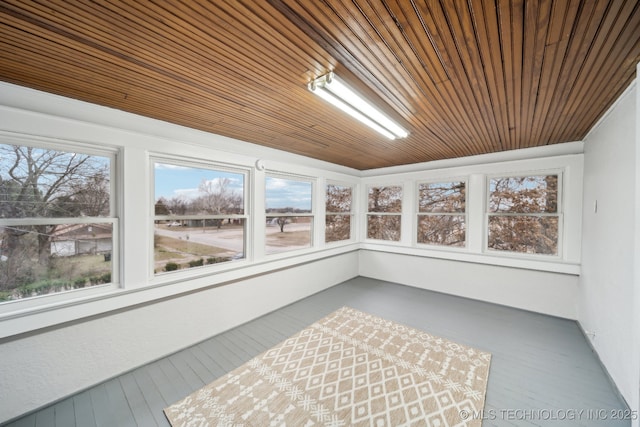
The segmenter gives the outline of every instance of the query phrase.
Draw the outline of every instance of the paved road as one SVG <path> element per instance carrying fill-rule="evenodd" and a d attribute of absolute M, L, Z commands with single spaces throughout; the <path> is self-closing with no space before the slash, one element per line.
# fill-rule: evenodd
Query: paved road
<path fill-rule="evenodd" d="M 193 228 L 189 228 L 188 230 L 177 227 L 172 228 L 156 227 L 155 232 L 159 235 L 171 238 L 185 240 L 210 246 L 218 247 L 234 253 L 234 254 L 244 252 L 244 246 L 243 231 L 241 228 L 227 229 L 218 229 L 211 227 L 206 228 L 204 231 Z M 310 224 L 306 223 L 300 224 L 287 224 L 284 231 L 302 231 L 310 229 Z M 267 251 L 271 253 L 294 249 L 294 246 L 283 247 L 279 246 L 268 246 Z M 267 235 L 279 233 L 281 229 L 276 225 L 267 225 L 266 230 Z"/>
<path fill-rule="evenodd" d="M 218 230 L 214 228 L 208 228 L 203 231 L 191 228 L 187 230 L 176 227 L 171 229 L 155 227 L 155 232 L 159 235 L 175 239 L 188 240 L 192 242 L 213 246 L 228 250 L 235 253 L 244 251 L 243 234 L 243 229 L 222 229 Z"/>

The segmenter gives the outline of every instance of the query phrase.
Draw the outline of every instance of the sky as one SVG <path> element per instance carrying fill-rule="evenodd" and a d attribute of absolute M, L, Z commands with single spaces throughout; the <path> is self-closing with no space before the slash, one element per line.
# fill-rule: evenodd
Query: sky
<path fill-rule="evenodd" d="M 19 153 L 20 159 L 12 173 L 21 180 L 26 178 L 31 171 L 36 175 L 38 187 L 45 192 L 53 182 L 60 181 L 64 176 L 78 178 L 92 176 L 98 171 L 105 171 L 109 173 L 110 159 L 102 156 L 79 153 L 79 154 L 63 151 L 33 147 L 0 144 L 0 179 L 9 181 L 13 180 L 8 171 L 15 166 Z M 69 172 L 69 165 L 76 165 L 87 157 L 89 158 L 81 168 L 75 169 L 75 173 Z M 28 159 L 32 161 L 34 166 L 30 169 Z"/>
<path fill-rule="evenodd" d="M 203 179 L 207 181 L 213 181 L 225 178 L 230 180 L 230 189 L 242 194 L 244 174 L 188 167 L 161 163 L 155 163 L 155 201 L 162 197 L 169 199 L 179 196 L 189 200 L 199 196 L 198 187 Z M 290 207 L 307 210 L 311 210 L 311 182 L 292 180 L 268 176 L 266 180 L 266 202 L 267 208 L 277 208 Z"/>
<path fill-rule="evenodd" d="M 311 203 L 312 187 L 311 182 L 305 181 L 299 181 L 267 176 L 266 181 L 266 208 L 269 209 L 291 207 L 311 211 L 312 201 Z"/>
<path fill-rule="evenodd" d="M 215 181 L 224 178 L 230 179 L 229 189 L 241 195 L 243 189 L 244 175 L 240 173 L 234 173 L 223 171 L 218 171 L 207 169 L 201 169 L 161 163 L 155 163 L 155 199 L 157 200 L 161 197 L 168 199 L 175 197 L 181 197 L 187 200 L 193 199 L 199 196 L 198 187 L 203 180 L 210 181 Z"/>

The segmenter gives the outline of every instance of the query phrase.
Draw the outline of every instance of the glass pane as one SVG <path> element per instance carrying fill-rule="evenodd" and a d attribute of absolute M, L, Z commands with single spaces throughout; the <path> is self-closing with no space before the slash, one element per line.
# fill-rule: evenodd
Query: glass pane
<path fill-rule="evenodd" d="M 38 148 L 0 144 L 0 218 L 24 218 L 28 217 L 39 218 L 91 216 L 110 216 L 110 158 Z"/>
<path fill-rule="evenodd" d="M 312 224 L 313 218 L 308 216 L 302 217 L 291 217 L 268 217 L 266 231 L 266 253 L 271 254 L 311 247 L 312 237 Z"/>
<path fill-rule="evenodd" d="M 459 215 L 431 215 L 427 216 L 418 216 L 418 234 L 417 239 L 418 243 L 449 246 L 461 247 L 465 246 L 465 216 Z"/>
<path fill-rule="evenodd" d="M 544 175 L 542 176 L 510 177 L 494 178 L 490 180 L 489 212 L 515 213 L 558 213 L 558 175 Z"/>
<path fill-rule="evenodd" d="M 311 182 L 286 179 L 270 176 L 266 176 L 266 210 L 267 214 L 272 213 L 312 213 L 312 186 Z"/>
<path fill-rule="evenodd" d="M 489 216 L 489 226 L 488 247 L 495 250 L 517 252 L 531 254 L 542 254 L 557 255 L 558 233 L 558 217 L 516 216 Z"/>
<path fill-rule="evenodd" d="M 154 273 L 159 273 L 244 259 L 245 219 L 229 218 L 227 219 L 209 219 L 166 221 L 155 221 L 154 246 Z"/>
<path fill-rule="evenodd" d="M 0 301 L 12 300 L 53 293 L 111 282 L 112 266 L 113 233 L 111 224 L 66 224 L 62 225 L 33 225 L 0 227 Z"/>
<path fill-rule="evenodd" d="M 244 214 L 244 174 L 210 169 L 188 167 L 164 163 L 155 163 L 155 215 L 211 215 Z"/>
<path fill-rule="evenodd" d="M 446 182 L 442 183 L 424 183 L 419 185 L 419 212 L 444 213 L 458 213 L 465 212 L 465 182 Z"/>
<path fill-rule="evenodd" d="M 401 212 L 402 190 L 402 186 L 388 186 L 384 187 L 370 187 L 368 190 L 368 208 L 369 212 L 380 212 L 399 213 Z"/>
<path fill-rule="evenodd" d="M 343 186 L 331 185 L 327 185 L 326 198 L 326 212 L 335 213 L 345 213 L 351 211 L 352 199 L 352 188 Z"/>
<path fill-rule="evenodd" d="M 367 215 L 367 238 L 372 239 L 396 241 L 399 241 L 401 236 L 401 216 L 397 215 Z"/>
<path fill-rule="evenodd" d="M 351 236 L 351 215 L 327 215 L 325 223 L 325 242 L 332 242 L 345 240 L 349 240 Z"/>

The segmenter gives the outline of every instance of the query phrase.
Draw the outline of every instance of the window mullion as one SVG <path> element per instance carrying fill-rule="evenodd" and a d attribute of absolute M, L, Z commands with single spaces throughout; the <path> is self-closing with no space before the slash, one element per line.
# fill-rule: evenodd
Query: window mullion
<path fill-rule="evenodd" d="M 266 201 L 266 173 L 264 170 L 254 169 L 251 175 L 251 182 L 252 220 L 251 224 L 252 230 L 247 236 L 246 246 L 249 253 L 249 259 L 256 261 L 260 261 L 264 259 L 266 254 L 266 220 L 267 222 L 265 199 Z"/>

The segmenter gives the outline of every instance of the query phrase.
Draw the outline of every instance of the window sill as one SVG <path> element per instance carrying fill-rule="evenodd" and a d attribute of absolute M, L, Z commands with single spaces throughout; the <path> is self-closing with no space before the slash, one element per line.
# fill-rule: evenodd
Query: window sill
<path fill-rule="evenodd" d="M 242 261 L 226 269 L 214 271 L 196 269 L 179 274 L 168 274 L 153 278 L 148 283 L 129 287 L 125 289 L 109 285 L 98 286 L 94 289 L 71 291 L 66 295 L 62 294 L 40 297 L 38 301 L 30 299 L 22 301 L 8 302 L 0 316 L 0 340 L 10 337 L 91 317 L 104 315 L 110 312 L 167 298 L 174 298 L 180 295 L 229 284 L 237 281 L 306 263 L 344 254 L 361 249 L 405 255 L 457 261 L 574 275 L 580 275 L 580 265 L 566 262 L 527 259 L 489 254 L 476 254 L 455 250 L 438 250 L 401 246 L 395 242 L 385 243 L 366 243 L 346 242 L 342 244 L 331 244 L 324 248 L 292 252 L 275 258 L 256 262 Z"/>
<path fill-rule="evenodd" d="M 75 322 L 81 319 L 104 315 L 110 312 L 169 298 L 174 298 L 184 294 L 225 285 L 256 276 L 355 251 L 359 249 L 358 244 L 352 243 L 340 246 L 301 252 L 292 252 L 289 256 L 276 259 L 257 262 L 238 262 L 237 266 L 225 270 L 213 271 L 209 270 L 188 272 L 185 274 L 165 275 L 152 279 L 146 284 L 124 288 L 117 288 L 113 285 L 104 286 L 99 289 L 78 290 L 66 296 L 61 294 L 39 297 L 41 304 L 35 305 L 30 299 L 5 303 L 9 308 L 0 314 L 0 340 L 41 329 Z"/>
<path fill-rule="evenodd" d="M 361 243 L 360 249 L 382 252 L 389 252 L 397 254 L 466 262 L 499 266 L 574 275 L 580 276 L 581 268 L 580 264 L 566 262 L 558 259 L 544 260 L 540 258 L 535 259 L 515 256 L 511 255 L 502 255 L 487 253 L 475 253 L 463 252 L 465 249 L 448 249 L 438 250 L 423 248 L 400 247 L 393 245 L 375 243 Z"/>

